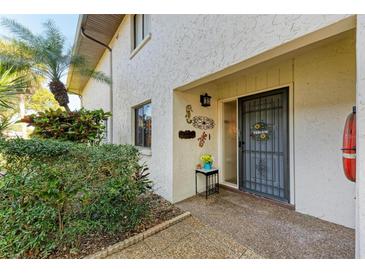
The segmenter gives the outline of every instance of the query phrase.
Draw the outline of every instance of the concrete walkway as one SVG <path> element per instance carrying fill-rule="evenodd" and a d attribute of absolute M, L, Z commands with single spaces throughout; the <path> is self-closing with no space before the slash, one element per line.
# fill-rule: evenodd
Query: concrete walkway
<path fill-rule="evenodd" d="M 355 242 L 354 230 L 305 215 L 272 203 L 266 200 L 225 190 L 221 190 L 220 194 L 213 195 L 207 200 L 203 197 L 197 196 L 176 204 L 182 209 L 190 212 L 194 215 L 138 243 L 108 257 L 113 258 L 198 258 L 202 259 L 209 258 L 354 258 Z"/>
<path fill-rule="evenodd" d="M 177 204 L 177 206 L 190 212 L 203 223 L 208 225 L 222 234 L 229 236 L 237 243 L 248 248 L 266 258 L 354 258 L 355 254 L 355 235 L 354 230 L 318 219 L 307 215 L 302 214 L 275 204 L 266 200 L 248 195 L 224 190 L 219 193 L 209 197 L 207 201 L 204 197 L 194 197 Z"/>
<path fill-rule="evenodd" d="M 189 217 L 181 222 L 174 225 L 140 242 L 112 255 L 107 257 L 109 259 L 170 259 L 187 259 L 228 258 L 259 258 L 259 256 L 250 250 L 235 241 L 229 236 L 219 232 L 202 223 L 197 219 L 193 217 Z"/>

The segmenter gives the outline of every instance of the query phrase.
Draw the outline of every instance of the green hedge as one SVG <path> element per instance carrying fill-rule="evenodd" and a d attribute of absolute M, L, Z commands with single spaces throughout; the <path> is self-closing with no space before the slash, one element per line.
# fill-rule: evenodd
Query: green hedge
<path fill-rule="evenodd" d="M 127 231 L 134 228 L 148 212 L 148 207 L 142 198 L 151 186 L 145 167 L 140 165 L 138 151 L 131 145 L 111 145 L 91 146 L 53 140 L 25 139 L 6 140 L 0 139 L 0 151 L 3 162 L 0 169 L 6 172 L 5 176 L 0 177 L 0 258 L 46 257 L 58 250 L 77 248 L 81 238 L 89 233 L 110 233 Z"/>
<path fill-rule="evenodd" d="M 96 144 L 96 145 L 100 144 L 104 137 L 105 131 L 104 121 L 108 119 L 112 114 L 109 112 L 105 112 L 101 109 L 97 110 L 87 110 L 82 108 L 81 110 L 71 112 L 67 112 L 60 109 L 54 110 L 50 109 L 44 112 L 40 112 L 24 117 L 21 121 L 26 123 L 30 126 L 34 126 L 34 131 L 31 136 L 44 139 L 55 139 L 65 141 L 69 141 L 81 143 Z"/>

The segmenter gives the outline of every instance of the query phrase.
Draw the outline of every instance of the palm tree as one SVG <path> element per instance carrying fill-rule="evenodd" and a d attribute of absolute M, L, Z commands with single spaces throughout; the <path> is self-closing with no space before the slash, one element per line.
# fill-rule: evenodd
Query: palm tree
<path fill-rule="evenodd" d="M 55 25 L 53 21 L 49 20 L 43 23 L 44 33 L 40 34 L 34 34 L 29 29 L 15 21 L 7 18 L 2 18 L 0 23 L 4 26 L 13 34 L 15 38 L 8 41 L 12 44 L 12 50 L 3 50 L 0 47 L 0 60 L 18 66 L 27 68 L 37 75 L 44 77 L 48 82 L 48 86 L 58 103 L 69 112 L 70 110 L 68 106 L 69 101 L 69 97 L 65 86 L 61 79 L 64 77 L 71 65 L 74 70 L 82 75 L 91 77 L 96 80 L 110 84 L 111 80 L 102 72 L 93 70 L 89 68 L 87 60 L 82 56 L 73 54 L 71 49 L 65 49 L 65 37 Z"/>

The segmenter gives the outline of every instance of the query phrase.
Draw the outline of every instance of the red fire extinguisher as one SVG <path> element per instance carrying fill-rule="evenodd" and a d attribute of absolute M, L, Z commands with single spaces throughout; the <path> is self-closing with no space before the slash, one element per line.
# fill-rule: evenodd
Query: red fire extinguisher
<path fill-rule="evenodd" d="M 354 105 L 353 112 L 347 117 L 344 129 L 343 138 L 343 146 L 342 150 L 343 154 L 343 166 L 344 172 L 346 176 L 350 181 L 355 182 L 356 180 L 356 109 Z"/>

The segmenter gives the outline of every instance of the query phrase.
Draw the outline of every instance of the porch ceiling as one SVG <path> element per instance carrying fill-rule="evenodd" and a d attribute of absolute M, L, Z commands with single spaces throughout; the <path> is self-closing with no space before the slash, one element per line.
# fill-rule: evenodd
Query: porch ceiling
<path fill-rule="evenodd" d="M 123 14 L 86 14 L 84 15 L 80 15 L 76 32 L 73 53 L 84 56 L 88 61 L 91 69 L 95 69 L 105 50 L 104 47 L 89 39 L 83 36 L 81 32 L 81 27 L 84 27 L 86 34 L 107 45 L 109 44 L 122 21 L 125 15 Z M 68 73 L 67 80 L 67 86 L 69 91 L 74 93 L 81 94 L 90 77 L 80 75 L 80 74 L 71 67 Z"/>

